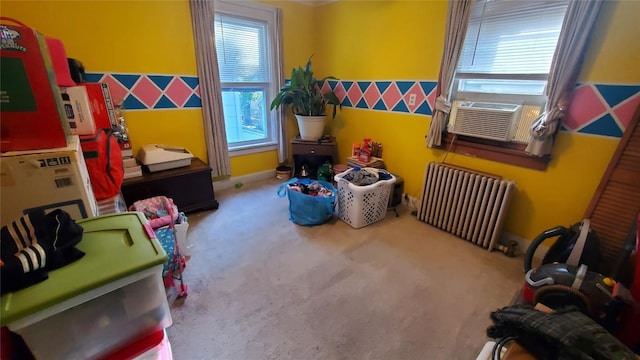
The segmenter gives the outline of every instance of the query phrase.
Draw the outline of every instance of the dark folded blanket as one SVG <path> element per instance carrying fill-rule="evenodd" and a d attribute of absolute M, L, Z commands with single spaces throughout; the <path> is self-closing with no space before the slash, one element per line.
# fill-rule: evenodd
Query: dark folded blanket
<path fill-rule="evenodd" d="M 83 229 L 63 210 L 56 210 L 45 215 L 44 210 L 38 210 L 29 213 L 3 227 L 0 231 L 0 293 L 18 290 L 48 279 L 47 272 L 66 265 L 82 257 L 85 253 L 73 247 L 82 240 Z"/>
<path fill-rule="evenodd" d="M 583 359 L 606 360 L 636 360 L 635 354 L 617 339 L 594 321 L 576 309 L 570 308 L 559 310 L 553 313 L 545 313 L 524 305 L 515 305 L 500 309 L 490 314 L 494 324 L 487 329 L 487 336 L 498 339 L 508 337 L 514 338 L 538 359 Z"/>

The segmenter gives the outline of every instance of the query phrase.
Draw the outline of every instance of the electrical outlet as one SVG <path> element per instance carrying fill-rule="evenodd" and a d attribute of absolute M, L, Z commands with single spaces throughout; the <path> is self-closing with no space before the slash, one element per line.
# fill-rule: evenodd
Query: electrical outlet
<path fill-rule="evenodd" d="M 409 99 L 409 104 L 407 105 L 411 106 L 415 105 L 417 96 L 416 94 L 410 94 Z"/>

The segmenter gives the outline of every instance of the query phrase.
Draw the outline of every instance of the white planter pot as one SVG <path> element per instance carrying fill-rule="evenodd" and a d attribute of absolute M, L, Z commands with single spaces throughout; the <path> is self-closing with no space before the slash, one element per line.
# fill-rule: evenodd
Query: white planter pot
<path fill-rule="evenodd" d="M 324 128 L 326 116 L 308 116 L 296 115 L 299 131 L 300 129 L 300 136 L 302 140 L 309 140 L 314 141 L 320 139 L 324 134 Z"/>

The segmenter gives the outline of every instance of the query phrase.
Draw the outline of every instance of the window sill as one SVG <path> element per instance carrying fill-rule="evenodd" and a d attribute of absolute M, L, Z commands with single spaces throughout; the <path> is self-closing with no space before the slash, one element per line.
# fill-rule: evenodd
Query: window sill
<path fill-rule="evenodd" d="M 505 143 L 489 140 L 457 135 L 454 142 L 454 134 L 447 133 L 443 135 L 443 145 L 433 148 L 449 151 L 453 153 L 499 162 L 507 164 L 531 169 L 544 171 L 551 159 L 550 155 L 540 158 L 529 155 L 524 151 L 527 145 L 514 143 Z"/>
<path fill-rule="evenodd" d="M 277 144 L 273 143 L 268 143 L 270 144 L 251 145 L 229 149 L 229 156 L 232 157 L 264 152 L 270 151 L 277 150 Z"/>

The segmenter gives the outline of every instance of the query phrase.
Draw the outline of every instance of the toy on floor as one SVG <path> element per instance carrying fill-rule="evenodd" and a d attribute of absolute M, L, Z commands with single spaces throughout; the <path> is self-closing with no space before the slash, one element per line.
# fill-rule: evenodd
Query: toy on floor
<path fill-rule="evenodd" d="M 166 290 L 172 289 L 176 293 L 177 297 L 183 297 L 188 295 L 188 287 L 183 278 L 183 272 L 186 266 L 186 261 L 180 250 L 180 247 L 177 240 L 176 224 L 186 221 L 184 214 L 179 212 L 177 207 L 170 198 L 163 196 L 158 196 L 146 199 L 137 201 L 128 209 L 143 213 L 163 247 L 169 258 L 168 262 L 163 266 L 163 277 Z"/>

